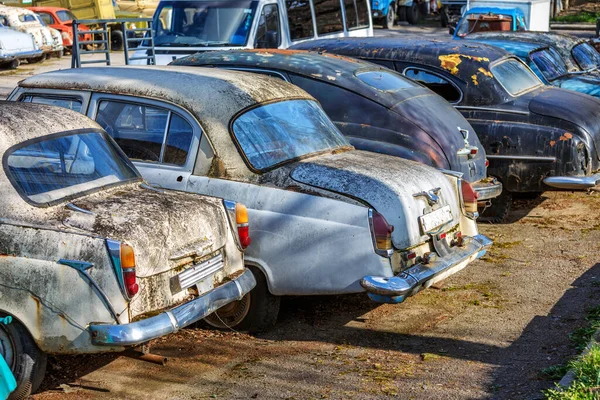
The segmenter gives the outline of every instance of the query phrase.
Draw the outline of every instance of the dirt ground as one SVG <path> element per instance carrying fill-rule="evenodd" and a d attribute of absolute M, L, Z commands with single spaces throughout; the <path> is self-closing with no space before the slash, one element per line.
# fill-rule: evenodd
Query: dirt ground
<path fill-rule="evenodd" d="M 169 363 L 163 367 L 115 355 L 50 357 L 46 378 L 35 400 L 113 398 L 142 399 L 345 399 L 541 399 L 541 390 L 555 385 L 539 372 L 545 368 L 565 362 L 576 353 L 569 341 L 569 333 L 585 324 L 585 309 L 600 303 L 600 193 L 551 192 L 536 199 L 519 199 L 510 224 L 481 226 L 481 231 L 496 241 L 488 256 L 448 279 L 441 289 L 429 289 L 399 305 L 375 305 L 363 295 L 285 299 L 276 330 L 255 337 L 235 332 L 220 332 L 194 327 L 152 342 L 152 352 L 169 357 Z M 66 57 L 36 67 L 24 65 L 18 70 L 0 72 L 0 98 L 9 94 L 18 81 L 37 72 L 68 67 L 71 61 Z M 397 27 L 392 33 L 446 34 L 442 29 Z"/>
<path fill-rule="evenodd" d="M 235 332 L 219 332 L 194 327 L 152 342 L 152 352 L 169 357 L 165 367 L 113 355 L 50 358 L 46 380 L 35 400 L 95 398 L 177 399 L 370 399 L 391 398 L 414 399 L 535 399 L 541 397 L 541 390 L 554 386 L 539 373 L 543 369 L 566 361 L 576 353 L 569 341 L 569 333 L 585 324 L 585 309 L 600 304 L 600 193 L 553 192 L 539 198 L 519 201 L 511 223 L 481 226 L 481 231 L 496 240 L 489 255 L 447 280 L 442 288 L 427 290 L 399 305 L 376 305 L 362 295 L 286 299 L 276 330 L 255 337 Z"/>

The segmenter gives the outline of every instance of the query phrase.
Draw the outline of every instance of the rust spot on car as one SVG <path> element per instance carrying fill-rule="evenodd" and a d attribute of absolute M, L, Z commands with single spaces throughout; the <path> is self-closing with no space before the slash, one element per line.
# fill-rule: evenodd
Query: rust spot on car
<path fill-rule="evenodd" d="M 549 142 L 550 146 L 550 147 L 554 147 L 554 146 L 556 143 L 557 142 L 553 140 Z"/>
<path fill-rule="evenodd" d="M 479 84 L 477 79 L 477 75 L 475 74 L 474 73 L 471 77 L 472 80 L 474 85 L 478 85 Z"/>
<path fill-rule="evenodd" d="M 562 141 L 566 141 L 570 139 L 572 139 L 573 135 L 571 133 L 567 132 L 565 132 L 561 137 L 560 135 L 559 140 Z"/>
<path fill-rule="evenodd" d="M 479 62 L 489 62 L 489 58 L 483 57 L 478 57 L 460 54 L 456 53 L 458 54 L 454 54 L 442 55 L 437 58 L 441 61 L 441 67 L 451 72 L 452 74 L 457 75 L 459 71 L 458 66 L 462 62 L 461 58 L 465 58 Z"/>
<path fill-rule="evenodd" d="M 482 67 L 481 67 L 477 70 L 481 73 L 486 76 L 490 78 L 493 78 L 493 76 L 491 72 Z"/>

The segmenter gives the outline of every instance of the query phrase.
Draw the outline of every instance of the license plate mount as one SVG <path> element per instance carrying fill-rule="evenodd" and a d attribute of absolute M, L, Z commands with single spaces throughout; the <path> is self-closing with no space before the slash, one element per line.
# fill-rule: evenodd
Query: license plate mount
<path fill-rule="evenodd" d="M 419 217 L 419 223 L 424 235 L 425 234 L 429 234 L 434 232 L 444 225 L 449 222 L 453 219 L 452 213 L 449 205 L 447 205 L 434 211 L 423 215 Z"/>

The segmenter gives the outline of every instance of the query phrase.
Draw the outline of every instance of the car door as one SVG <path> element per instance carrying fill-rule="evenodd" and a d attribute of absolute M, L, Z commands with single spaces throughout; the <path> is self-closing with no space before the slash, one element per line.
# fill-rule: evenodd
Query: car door
<path fill-rule="evenodd" d="M 200 128 L 186 112 L 166 103 L 126 96 L 97 93 L 92 95 L 87 115 L 101 125 L 115 140 L 128 157 L 134 161 L 136 166 L 147 180 L 165 188 L 177 190 L 185 190 L 195 162 L 199 141 L 202 134 Z"/>

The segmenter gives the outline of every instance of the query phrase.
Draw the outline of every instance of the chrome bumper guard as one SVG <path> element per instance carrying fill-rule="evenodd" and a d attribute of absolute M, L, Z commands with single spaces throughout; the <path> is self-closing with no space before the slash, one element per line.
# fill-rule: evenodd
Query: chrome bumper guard
<path fill-rule="evenodd" d="M 43 51 L 39 50 L 31 50 L 33 51 L 28 51 L 16 53 L 6 54 L 0 55 L 0 61 L 4 62 L 9 61 L 11 61 L 17 59 L 34 58 L 43 55 Z"/>
<path fill-rule="evenodd" d="M 472 185 L 473 189 L 478 195 L 477 201 L 482 201 L 492 199 L 499 196 L 503 189 L 502 183 L 494 179 L 492 182 L 487 182 L 483 183 L 477 182 Z"/>
<path fill-rule="evenodd" d="M 479 234 L 473 237 L 465 238 L 464 245 L 447 257 L 424 264 L 417 264 L 403 271 L 398 275 L 388 278 L 369 276 L 364 277 L 360 283 L 372 300 L 382 303 L 400 303 L 408 297 L 413 295 L 432 284 L 457 272 L 466 266 L 462 263 L 475 255 L 474 259 L 483 257 L 492 245 L 493 241 L 484 235 Z"/>
<path fill-rule="evenodd" d="M 581 177 L 557 176 L 548 177 L 543 180 L 544 184 L 553 188 L 559 189 L 572 190 L 584 190 L 595 186 L 600 184 L 600 174 L 596 174 L 594 175 Z"/>
<path fill-rule="evenodd" d="M 89 329 L 92 337 L 92 344 L 100 346 L 129 346 L 138 345 L 152 339 L 172 333 L 205 317 L 222 307 L 241 298 L 255 287 L 256 281 L 251 271 L 247 269 L 240 276 L 216 288 L 193 300 L 157 315 L 149 318 L 127 324 L 118 325 L 104 324 L 90 325 Z"/>

